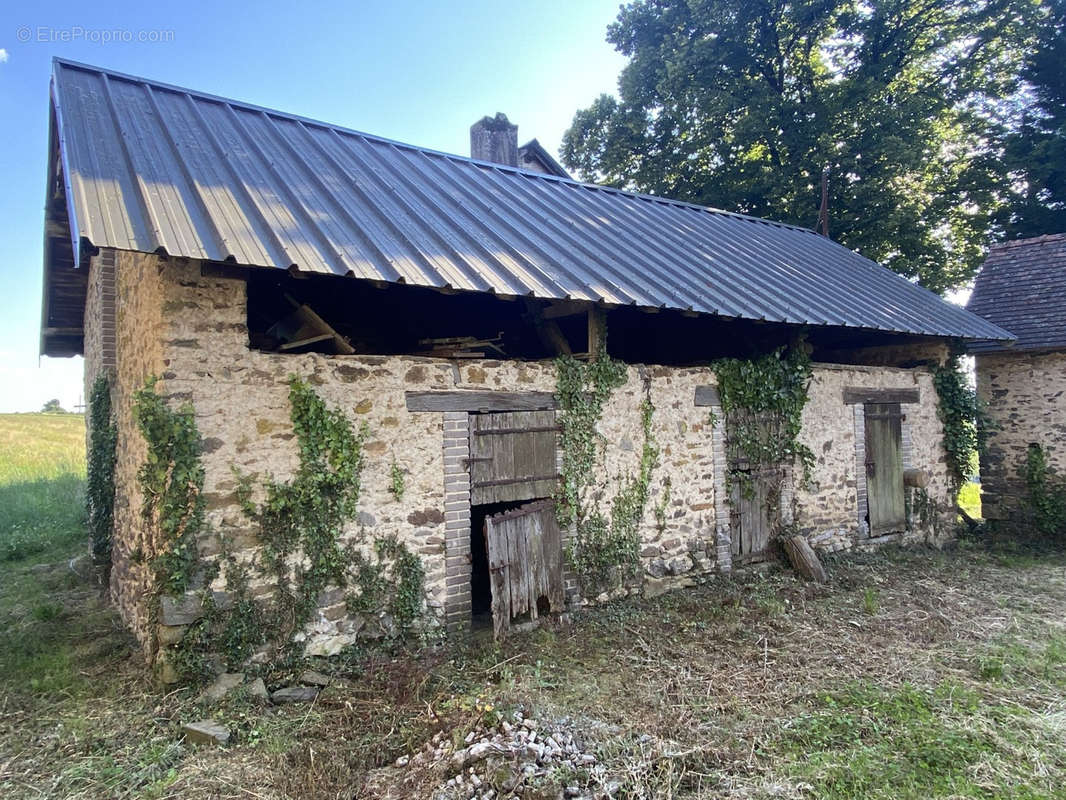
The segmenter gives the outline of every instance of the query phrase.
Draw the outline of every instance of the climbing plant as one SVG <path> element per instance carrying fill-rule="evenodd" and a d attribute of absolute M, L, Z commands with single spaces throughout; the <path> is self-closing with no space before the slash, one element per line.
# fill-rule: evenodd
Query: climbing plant
<path fill-rule="evenodd" d="M 115 486 L 115 475 L 117 431 L 112 412 L 110 385 L 106 375 L 100 375 L 94 381 L 89 398 L 89 442 L 87 456 L 87 473 L 86 502 L 91 554 L 94 563 L 98 565 L 110 564 L 111 556 Z"/>
<path fill-rule="evenodd" d="M 1058 481 L 1048 461 L 1046 452 L 1041 445 L 1034 443 L 1029 445 L 1025 462 L 1020 470 L 1027 489 L 1029 502 L 1027 510 L 1037 533 L 1047 538 L 1058 538 L 1066 535 L 1066 488 Z"/>
<path fill-rule="evenodd" d="M 156 533 L 155 553 L 150 562 L 160 590 L 172 595 L 180 594 L 188 588 L 194 576 L 197 558 L 196 540 L 204 524 L 203 469 L 200 457 L 201 445 L 192 407 L 187 404 L 176 410 L 170 408 L 165 399 L 156 393 L 157 378 L 151 377 L 134 396 L 133 415 L 147 445 L 147 456 L 138 473 L 138 481 L 143 494 L 142 514 L 150 530 Z"/>
<path fill-rule="evenodd" d="M 606 512 L 587 496 L 603 439 L 597 428 L 605 405 L 614 389 L 625 383 L 625 364 L 611 360 L 601 345 L 598 357 L 584 363 L 565 355 L 557 360 L 557 397 L 563 411 L 561 441 L 563 467 L 560 491 L 556 501 L 559 523 L 575 527 L 568 554 L 571 567 L 591 586 L 604 585 L 618 569 L 623 574 L 632 574 L 639 563 L 640 545 L 639 526 L 648 500 L 651 475 L 658 464 L 659 450 L 651 426 L 654 409 L 648 396 L 649 384 L 645 381 L 645 397 L 639 410 L 644 439 L 637 473 L 620 479 L 622 484 Z"/>
<path fill-rule="evenodd" d="M 293 480 L 286 482 L 268 480 L 264 486 L 266 498 L 260 507 L 252 503 L 247 483 L 243 483 L 239 498 L 245 514 L 257 524 L 262 545 L 260 556 L 263 567 L 275 582 L 274 613 L 278 637 L 286 639 L 305 625 L 315 610 L 319 596 L 328 585 L 344 585 L 348 563 L 339 544 L 344 524 L 355 517 L 361 486 L 361 475 L 364 463 L 363 445 L 367 434 L 366 424 L 357 433 L 341 411 L 330 409 L 305 381 L 293 375 L 290 382 L 291 415 L 300 455 L 300 463 Z"/>
<path fill-rule="evenodd" d="M 403 470 L 398 465 L 394 459 L 390 468 L 390 480 L 389 489 L 397 502 L 402 501 L 405 491 L 405 483 Z"/>
<path fill-rule="evenodd" d="M 780 348 L 757 359 L 721 359 L 712 364 L 717 379 L 722 411 L 727 421 L 727 444 L 732 458 L 727 478 L 731 485 L 738 485 L 749 498 L 753 489 L 748 472 L 737 468 L 737 461 L 745 461 L 750 469 L 781 464 L 791 465 L 798 461 L 803 470 L 804 482 L 809 482 L 814 463 L 813 452 L 800 441 L 802 413 L 808 399 L 808 388 L 812 374 L 810 359 L 801 346 Z"/>
<path fill-rule="evenodd" d="M 954 356 L 945 365 L 936 367 L 934 371 L 934 386 L 938 396 L 938 413 L 943 425 L 943 444 L 946 452 L 948 467 L 956 490 L 967 480 L 978 471 L 978 454 L 984 442 L 984 435 L 990 428 L 992 424 L 962 368 L 959 356 Z"/>
<path fill-rule="evenodd" d="M 236 494 L 243 513 L 257 525 L 260 548 L 250 555 L 233 553 L 226 536 L 219 534 L 220 556 L 216 562 L 201 563 L 196 559 L 195 533 L 203 528 L 203 470 L 199 460 L 199 439 L 190 408 L 172 412 L 155 392 L 152 380 L 138 399 L 138 420 L 149 444 L 150 458 L 142 469 L 144 486 L 151 488 L 153 497 L 175 495 L 171 503 L 154 502 L 152 508 L 182 507 L 179 547 L 182 580 L 171 579 L 163 585 L 170 594 L 185 591 L 198 570 L 202 615 L 187 628 L 179 643 L 170 648 L 169 659 L 183 680 L 194 682 L 209 675 L 212 660 L 235 670 L 265 644 L 272 659 L 286 660 L 299 656 L 293 637 L 311 620 L 326 588 L 358 586 L 363 611 L 388 613 L 399 635 L 410 634 L 423 610 L 424 572 L 421 560 L 394 537 L 376 539 L 373 562 L 367 560 L 355 544 L 341 547 L 342 530 L 355 518 L 361 489 L 366 425 L 356 431 L 341 411 L 328 408 L 307 382 L 292 376 L 288 396 L 301 463 L 288 483 L 268 479 L 262 486 L 263 501 L 255 503 L 253 479 L 234 469 L 237 485 Z M 187 476 L 192 489 L 184 507 L 170 485 L 178 474 Z M 266 579 L 274 586 L 271 596 L 257 600 L 250 588 L 252 581 Z M 209 588 L 221 572 L 227 601 L 221 605 Z M 165 520 L 166 516 L 153 509 L 152 520 Z M 168 450 L 157 442 L 170 442 Z M 161 579 L 170 573 L 170 562 Z"/>

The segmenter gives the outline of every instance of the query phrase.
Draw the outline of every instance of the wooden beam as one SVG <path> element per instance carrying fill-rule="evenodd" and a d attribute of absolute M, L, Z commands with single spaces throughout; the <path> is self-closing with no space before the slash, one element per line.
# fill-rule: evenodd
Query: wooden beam
<path fill-rule="evenodd" d="M 414 412 L 461 411 L 474 412 L 491 412 L 551 410 L 557 408 L 557 402 L 554 394 L 549 392 L 506 392 L 484 391 L 440 391 L 419 392 L 407 391 L 406 396 L 406 405 L 408 410 Z"/>
<path fill-rule="evenodd" d="M 589 305 L 588 301 L 557 301 L 552 303 L 541 311 L 542 318 L 547 320 L 560 318 L 585 313 Z"/>
<path fill-rule="evenodd" d="M 919 389 L 887 389 L 852 387 L 846 387 L 843 391 L 843 400 L 845 404 L 876 403 L 920 403 Z"/>
<path fill-rule="evenodd" d="M 606 321 L 604 309 L 597 307 L 588 308 L 587 323 L 588 351 L 590 359 L 595 359 L 599 354 L 601 346 L 605 342 L 606 336 Z"/>
<path fill-rule="evenodd" d="M 572 350 L 562 330 L 554 320 L 545 318 L 543 309 L 534 301 L 526 299 L 525 303 L 528 314 L 533 323 L 539 337 L 544 345 L 556 355 L 572 355 Z"/>
<path fill-rule="evenodd" d="M 721 406 L 720 396 L 716 385 L 699 385 L 695 389 L 694 405 L 698 407 L 703 406 Z"/>

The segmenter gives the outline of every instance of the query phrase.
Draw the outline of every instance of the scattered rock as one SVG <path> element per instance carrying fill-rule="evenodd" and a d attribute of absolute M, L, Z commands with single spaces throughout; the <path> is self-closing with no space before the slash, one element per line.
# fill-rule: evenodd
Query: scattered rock
<path fill-rule="evenodd" d="M 282 704 L 287 703 L 312 702 L 317 696 L 321 689 L 314 687 L 287 687 L 276 690 L 271 694 L 271 698 L 274 703 Z"/>
<path fill-rule="evenodd" d="M 269 702 L 270 700 L 270 694 L 262 678 L 257 678 L 248 685 L 248 692 L 250 696 Z"/>
<path fill-rule="evenodd" d="M 228 693 L 234 689 L 242 685 L 244 681 L 244 673 L 222 673 L 203 692 L 200 699 L 212 702 L 218 702 Z"/>
<path fill-rule="evenodd" d="M 330 685 L 331 679 L 322 673 L 312 670 L 304 670 L 301 674 L 299 678 L 300 683 L 312 686 L 325 687 Z"/>
<path fill-rule="evenodd" d="M 662 578 L 666 572 L 666 565 L 663 559 L 659 558 L 656 558 L 647 565 L 646 570 L 649 575 L 655 578 Z"/>
<path fill-rule="evenodd" d="M 182 726 L 182 732 L 188 742 L 204 744 L 216 744 L 223 745 L 229 742 L 230 732 L 226 727 L 210 720 L 204 720 L 196 722 L 188 723 Z"/>

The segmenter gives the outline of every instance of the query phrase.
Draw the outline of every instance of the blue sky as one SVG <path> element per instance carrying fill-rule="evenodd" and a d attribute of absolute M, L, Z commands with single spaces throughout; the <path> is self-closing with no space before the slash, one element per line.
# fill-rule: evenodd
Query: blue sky
<path fill-rule="evenodd" d="M 502 3 L 478 0 L 451 3 L 409 2 L 354 2 L 331 8 L 265 0 L 252 6 L 231 8 L 220 2 L 186 2 L 166 7 L 136 3 L 79 4 L 64 2 L 38 6 L 8 3 L 0 12 L 0 179 L 0 299 L 0 412 L 37 410 L 52 396 L 70 408 L 81 396 L 81 359 L 38 359 L 50 58 L 60 56 L 293 113 L 440 150 L 468 155 L 470 125 L 483 115 L 503 111 L 518 125 L 520 142 L 535 137 L 554 154 L 574 112 L 603 92 L 613 92 L 624 61 L 605 41 L 605 28 L 617 14 L 618 0 Z"/>

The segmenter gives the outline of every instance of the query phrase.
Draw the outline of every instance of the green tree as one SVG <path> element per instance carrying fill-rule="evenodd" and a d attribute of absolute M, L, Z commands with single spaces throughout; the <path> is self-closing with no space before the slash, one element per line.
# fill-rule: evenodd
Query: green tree
<path fill-rule="evenodd" d="M 42 413 L 66 413 L 62 407 L 58 399 L 51 399 L 44 404 L 42 408 Z"/>
<path fill-rule="evenodd" d="M 583 178 L 811 227 L 816 225 L 822 170 L 829 173 L 830 232 L 833 238 L 939 292 L 971 277 L 982 259 L 990 215 L 1002 206 L 1006 181 L 995 134 L 1006 126 L 1009 109 L 1003 100 L 1018 92 L 1020 66 L 1030 42 L 1035 0 L 671 0 L 637 0 L 622 8 L 607 37 L 629 60 L 620 77 L 618 97 L 604 96 L 577 113 L 563 140 L 562 159 Z"/>
<path fill-rule="evenodd" d="M 1066 232 L 1066 0 L 1044 0 L 1038 28 L 1038 46 L 1033 49 L 1023 71 L 1031 99 L 1021 125 L 1006 138 L 1005 162 L 1011 174 L 1012 201 L 1000 216 L 1007 238 L 1035 236 L 1041 234 Z"/>

